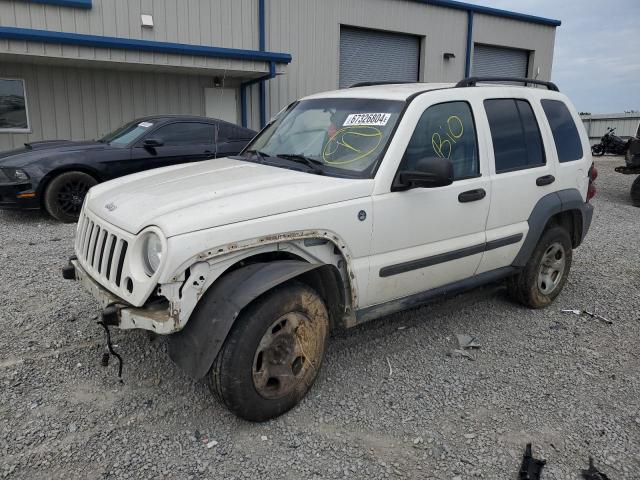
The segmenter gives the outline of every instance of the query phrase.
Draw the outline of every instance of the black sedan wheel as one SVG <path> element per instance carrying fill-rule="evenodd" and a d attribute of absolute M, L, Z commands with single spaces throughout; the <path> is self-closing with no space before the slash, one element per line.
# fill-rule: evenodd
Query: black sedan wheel
<path fill-rule="evenodd" d="M 44 196 L 44 205 L 48 213 L 57 220 L 67 223 L 72 223 L 77 221 L 86 194 L 90 188 L 98 183 L 96 179 L 90 175 L 82 172 L 73 171 L 63 173 L 57 176 L 47 185 Z"/>

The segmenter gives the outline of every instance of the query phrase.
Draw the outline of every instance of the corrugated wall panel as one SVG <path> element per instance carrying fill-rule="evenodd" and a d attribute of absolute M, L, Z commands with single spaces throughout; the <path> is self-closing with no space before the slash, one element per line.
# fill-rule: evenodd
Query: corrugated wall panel
<path fill-rule="evenodd" d="M 20 0 L 0 0 L 0 25 L 95 35 L 243 49 L 258 50 L 258 15 L 257 0 L 93 0 L 93 9 L 72 8 L 27 2 Z M 0 52 L 35 55 L 43 55 L 73 59 L 79 58 L 105 61 L 215 68 L 234 70 L 267 71 L 267 67 L 261 62 L 243 61 L 107 49 L 0 40 Z M 154 27 L 150 29 L 141 27 L 140 13 L 153 14 Z"/>
<path fill-rule="evenodd" d="M 474 43 L 509 47 L 532 51 L 529 61 L 528 76 L 535 76 L 538 68 L 540 68 L 538 78 L 542 80 L 550 80 L 555 37 L 555 28 L 550 26 L 528 23 L 512 19 L 502 18 L 479 14 L 474 14 L 474 26 L 473 39 Z"/>
<path fill-rule="evenodd" d="M 151 73 L 12 63 L 0 63 L 0 77 L 24 79 L 32 134 L 14 134 L 0 133 L 0 150 L 15 148 L 29 141 L 63 138 L 76 140 L 98 138 L 113 130 L 127 121 L 142 116 L 167 113 L 204 115 L 204 89 L 213 87 L 213 77 L 182 74 Z"/>
<path fill-rule="evenodd" d="M 267 15 L 267 50 L 292 52 L 293 60 L 286 70 L 286 74 L 268 82 L 269 102 L 269 115 L 299 97 L 320 91 L 335 89 L 338 85 L 340 25 L 351 26 L 419 35 L 422 39 L 420 78 L 426 81 L 455 82 L 464 76 L 466 49 L 467 14 L 463 11 L 428 5 L 413 1 L 402 0 L 270 0 Z M 530 60 L 530 72 L 541 66 L 540 79 L 550 79 L 555 32 L 553 27 L 479 14 L 474 14 L 474 42 L 508 46 L 535 51 Z M 454 53 L 455 59 L 443 60 L 443 53 Z"/>

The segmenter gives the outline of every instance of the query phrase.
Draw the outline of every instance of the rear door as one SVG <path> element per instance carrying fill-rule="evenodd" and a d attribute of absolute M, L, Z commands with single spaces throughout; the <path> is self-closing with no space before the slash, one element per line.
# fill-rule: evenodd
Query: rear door
<path fill-rule="evenodd" d="M 160 127 L 143 137 L 132 149 L 132 155 L 131 168 L 137 171 L 212 158 L 215 154 L 215 129 L 213 124 L 204 122 L 174 122 Z M 156 139 L 162 142 L 162 146 L 150 147 L 144 146 L 144 139 Z"/>
<path fill-rule="evenodd" d="M 546 154 L 550 147 L 547 136 L 542 136 L 539 121 L 544 115 L 538 102 L 528 98 L 523 88 L 505 90 L 516 94 L 499 97 L 485 95 L 483 102 L 484 107 L 483 120 L 489 126 L 483 130 L 488 137 L 492 186 L 491 205 L 486 227 L 487 247 L 478 271 L 480 273 L 510 265 L 520 249 L 528 231 L 528 219 L 538 201 L 544 196 L 557 190 L 555 161 L 553 157 Z"/>

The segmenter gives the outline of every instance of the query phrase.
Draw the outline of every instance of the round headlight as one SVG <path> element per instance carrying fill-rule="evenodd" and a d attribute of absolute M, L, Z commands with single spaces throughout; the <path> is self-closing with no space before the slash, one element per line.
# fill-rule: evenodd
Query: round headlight
<path fill-rule="evenodd" d="M 143 262 L 146 273 L 151 276 L 156 272 L 161 262 L 163 252 L 162 249 L 162 242 L 159 236 L 153 232 L 148 232 L 145 237 L 144 241 L 142 255 L 143 253 Z"/>

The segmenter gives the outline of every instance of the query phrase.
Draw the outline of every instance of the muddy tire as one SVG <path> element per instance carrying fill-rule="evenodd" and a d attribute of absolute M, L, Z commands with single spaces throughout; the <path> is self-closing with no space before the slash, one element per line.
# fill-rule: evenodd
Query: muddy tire
<path fill-rule="evenodd" d="M 318 294 L 312 289 L 302 283 L 292 283 L 267 293 L 244 310 L 234 325 L 207 376 L 210 389 L 230 410 L 245 420 L 259 422 L 268 420 L 285 413 L 301 401 L 313 384 L 321 367 L 324 355 L 329 324 L 326 306 Z"/>
<path fill-rule="evenodd" d="M 552 226 L 543 233 L 529 260 L 521 272 L 507 280 L 508 291 L 512 299 L 528 307 L 537 309 L 548 306 L 560 293 L 567 279 L 570 270 L 572 258 L 572 248 L 570 236 L 564 227 Z"/>
<path fill-rule="evenodd" d="M 640 176 L 638 176 L 634 181 L 632 184 L 630 191 L 631 201 L 632 199 L 632 204 L 637 207 L 640 207 Z"/>
<path fill-rule="evenodd" d="M 96 179 L 90 175 L 83 172 L 73 171 L 69 171 L 58 175 L 51 180 L 46 187 L 44 194 L 44 206 L 47 212 L 54 218 L 62 222 L 68 223 L 72 223 L 77 221 L 84 201 L 84 197 L 90 188 L 98 183 Z"/>

